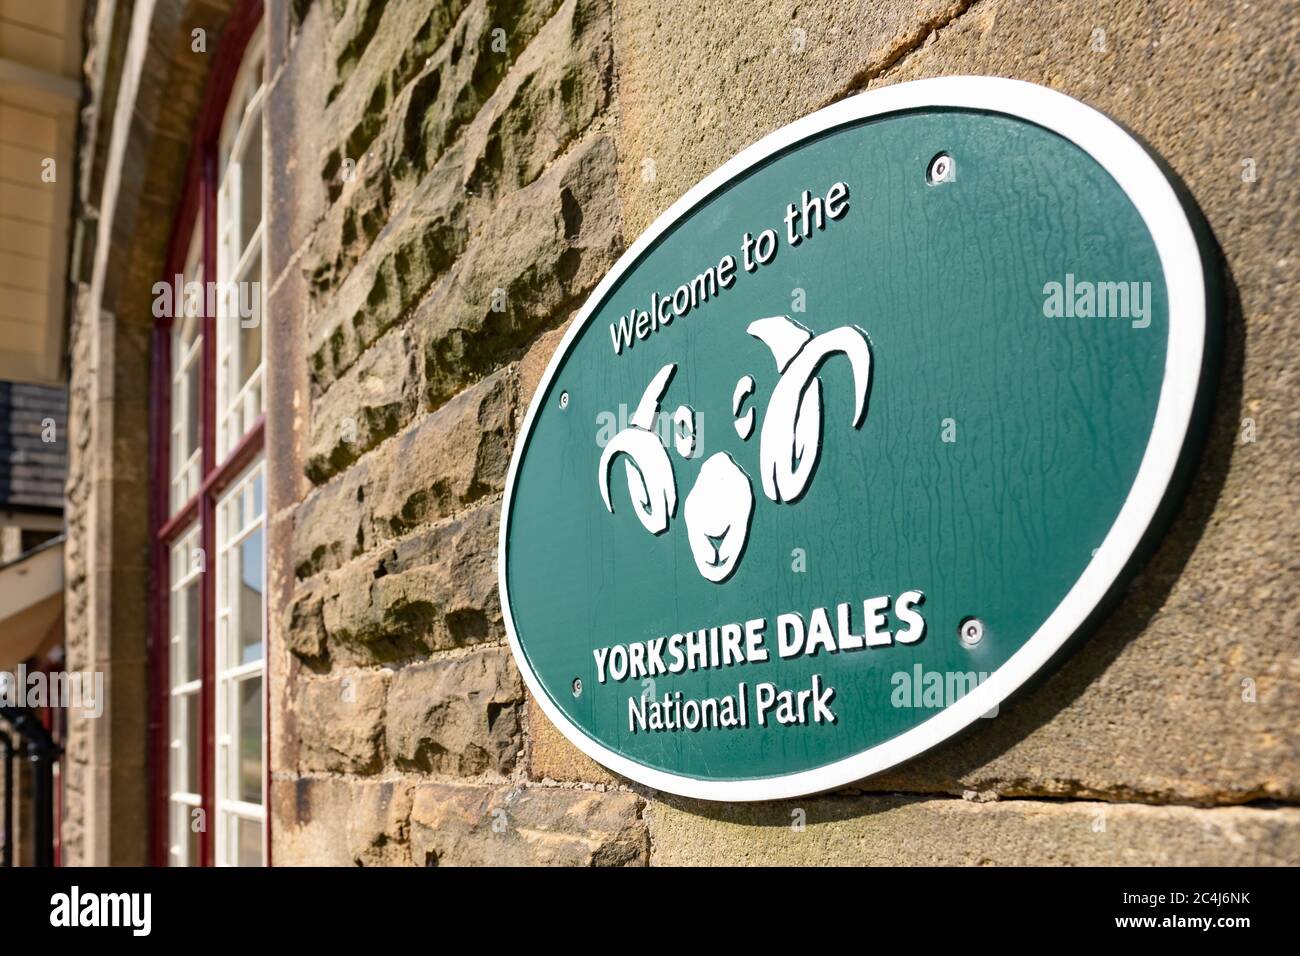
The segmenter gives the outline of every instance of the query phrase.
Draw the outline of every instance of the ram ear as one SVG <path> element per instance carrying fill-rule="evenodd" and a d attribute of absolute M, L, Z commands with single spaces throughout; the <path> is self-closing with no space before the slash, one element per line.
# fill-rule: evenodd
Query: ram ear
<path fill-rule="evenodd" d="M 646 388 L 633 414 L 628 420 L 631 425 L 647 430 L 653 430 L 655 417 L 659 409 L 662 398 L 677 368 L 676 363 L 671 363 L 661 368 Z"/>
<path fill-rule="evenodd" d="M 767 345 L 774 357 L 779 372 L 784 372 L 794 358 L 812 337 L 811 331 L 786 316 L 774 316 L 756 320 L 748 326 L 747 332 Z"/>

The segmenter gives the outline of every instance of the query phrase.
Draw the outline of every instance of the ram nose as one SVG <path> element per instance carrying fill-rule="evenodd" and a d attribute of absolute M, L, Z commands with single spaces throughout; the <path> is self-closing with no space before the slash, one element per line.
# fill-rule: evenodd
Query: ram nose
<path fill-rule="evenodd" d="M 752 484 L 748 476 L 726 452 L 719 452 L 706 460 L 685 501 L 684 512 L 689 544 L 698 570 L 709 581 L 719 583 L 729 578 L 737 568 L 746 547 L 754 504 Z"/>

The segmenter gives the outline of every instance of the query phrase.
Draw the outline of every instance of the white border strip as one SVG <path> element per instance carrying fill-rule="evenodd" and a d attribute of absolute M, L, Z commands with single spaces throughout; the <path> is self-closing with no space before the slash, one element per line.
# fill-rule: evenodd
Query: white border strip
<path fill-rule="evenodd" d="M 530 690 L 546 715 L 577 748 L 614 772 L 654 788 L 688 797 L 738 801 L 776 799 L 814 793 L 849 784 L 905 761 L 951 737 L 1005 700 L 1055 654 L 1099 604 L 1141 542 L 1169 485 L 1189 428 L 1202 367 L 1206 314 L 1203 268 L 1194 234 L 1175 192 L 1151 156 L 1114 121 L 1072 97 L 1029 82 L 982 76 L 955 76 L 903 83 L 854 96 L 780 128 L 738 154 L 682 196 L 633 243 L 592 293 L 552 358 L 531 403 L 513 453 L 502 505 L 498 560 L 499 590 L 510 647 Z M 718 189 L 777 152 L 827 130 L 867 118 L 918 108 L 961 108 L 999 113 L 1029 121 L 1065 137 L 1090 155 L 1115 179 L 1139 212 L 1154 241 L 1165 278 L 1170 313 L 1165 372 L 1149 442 L 1130 493 L 1095 556 L 1065 598 L 1027 643 L 970 694 L 916 727 L 874 747 L 816 769 L 749 780 L 706 780 L 649 768 L 605 747 L 569 721 L 534 675 L 519 641 L 511 611 L 506 560 L 512 494 L 522 455 L 542 400 L 559 366 L 611 288 L 663 233 Z"/>

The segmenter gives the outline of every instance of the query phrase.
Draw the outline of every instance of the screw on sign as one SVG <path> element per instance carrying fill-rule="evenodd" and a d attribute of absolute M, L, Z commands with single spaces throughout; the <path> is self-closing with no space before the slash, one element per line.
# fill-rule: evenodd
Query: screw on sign
<path fill-rule="evenodd" d="M 946 153 L 940 153 L 932 159 L 927 170 L 927 180 L 932 186 L 952 181 L 955 176 L 955 165 L 951 157 Z"/>
<path fill-rule="evenodd" d="M 959 630 L 959 635 L 962 642 L 968 646 L 977 645 L 984 637 L 984 624 L 977 618 L 971 617 L 962 621 Z"/>

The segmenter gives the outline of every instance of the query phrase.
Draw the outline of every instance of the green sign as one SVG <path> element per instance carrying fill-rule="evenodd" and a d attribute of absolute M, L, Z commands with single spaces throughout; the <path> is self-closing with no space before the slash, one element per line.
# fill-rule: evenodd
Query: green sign
<path fill-rule="evenodd" d="M 511 646 L 529 687 L 550 719 L 582 750 L 617 772 L 665 791 L 714 799 L 767 799 L 813 792 L 851 782 L 910 758 L 995 711 L 1096 613 L 1148 539 L 1187 445 L 1206 349 L 1206 287 L 1196 238 L 1173 189 L 1150 156 L 1111 120 L 1067 96 L 1017 81 L 967 76 L 905 84 L 855 97 L 782 128 L 740 154 L 689 192 L 636 241 L 589 299 L 548 368 L 515 451 L 501 518 L 500 587 Z"/>

